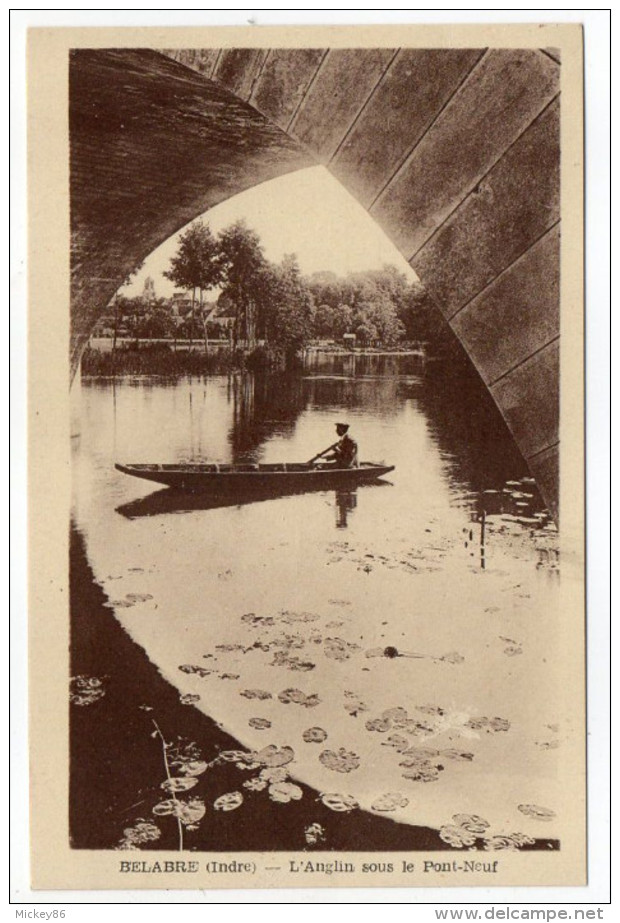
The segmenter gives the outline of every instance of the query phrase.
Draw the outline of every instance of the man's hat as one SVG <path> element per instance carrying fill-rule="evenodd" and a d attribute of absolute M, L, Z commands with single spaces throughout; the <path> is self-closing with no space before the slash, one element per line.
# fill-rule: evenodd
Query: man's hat
<path fill-rule="evenodd" d="M 336 424 L 336 429 L 341 431 L 345 433 L 347 432 L 349 428 L 349 424 L 340 422 Z"/>

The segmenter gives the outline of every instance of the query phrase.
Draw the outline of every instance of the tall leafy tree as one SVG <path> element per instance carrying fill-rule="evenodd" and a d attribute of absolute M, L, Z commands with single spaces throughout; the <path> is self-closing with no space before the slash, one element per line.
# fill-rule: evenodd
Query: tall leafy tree
<path fill-rule="evenodd" d="M 216 287 L 225 279 L 225 265 L 219 243 L 212 233 L 209 227 L 200 220 L 193 223 L 180 237 L 177 253 L 172 258 L 169 270 L 164 272 L 164 276 L 172 281 L 178 286 L 192 292 L 192 299 L 190 331 L 190 344 L 192 335 L 196 301 L 196 291 L 199 291 L 200 316 L 205 334 L 205 348 L 207 344 L 206 335 L 206 320 L 203 315 L 202 304 L 204 292 Z"/>
<path fill-rule="evenodd" d="M 291 365 L 298 353 L 312 338 L 315 326 L 314 303 L 311 291 L 302 275 L 295 255 L 285 255 L 279 266 L 271 264 L 264 270 L 260 293 L 263 304 L 264 330 L 266 341 L 278 350 L 284 358 L 287 365 Z"/>
<path fill-rule="evenodd" d="M 259 292 L 259 287 L 265 284 L 264 272 L 267 265 L 258 234 L 247 226 L 243 220 L 239 220 L 223 230 L 219 238 L 219 245 L 224 267 L 225 277 L 223 292 L 234 308 L 235 318 L 233 341 L 235 348 L 241 339 L 250 347 L 255 345 L 258 331 L 263 322 L 260 313 L 262 299 Z"/>

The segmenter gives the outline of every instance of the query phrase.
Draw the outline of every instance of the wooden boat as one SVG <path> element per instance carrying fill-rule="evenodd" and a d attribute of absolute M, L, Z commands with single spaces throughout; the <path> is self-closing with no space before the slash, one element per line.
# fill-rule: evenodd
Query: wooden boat
<path fill-rule="evenodd" d="M 181 490 L 235 493 L 244 493 L 254 490 L 292 491 L 323 487 L 327 489 L 351 488 L 361 484 L 373 482 L 392 471 L 395 467 L 371 462 L 363 462 L 356 468 L 335 468 L 331 465 L 313 465 L 309 463 L 253 464 L 115 464 L 115 468 L 123 473 Z"/>

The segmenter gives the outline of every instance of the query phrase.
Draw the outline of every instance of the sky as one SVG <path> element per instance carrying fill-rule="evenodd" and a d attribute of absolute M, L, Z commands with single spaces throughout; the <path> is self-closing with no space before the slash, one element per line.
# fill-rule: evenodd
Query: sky
<path fill-rule="evenodd" d="M 202 217 L 215 233 L 242 217 L 260 236 L 266 257 L 278 263 L 285 254 L 296 253 L 303 274 L 326 270 L 342 275 L 352 271 L 380 268 L 387 263 L 393 264 L 411 280 L 417 280 L 416 274 L 366 211 L 323 166 L 313 166 L 259 185 L 227 200 L 206 212 Z M 145 261 L 142 268 L 121 291 L 130 297 L 141 294 L 146 276 L 152 276 L 157 296 L 169 297 L 177 287 L 162 276 L 177 248 L 177 239 L 182 230 L 159 246 Z"/>

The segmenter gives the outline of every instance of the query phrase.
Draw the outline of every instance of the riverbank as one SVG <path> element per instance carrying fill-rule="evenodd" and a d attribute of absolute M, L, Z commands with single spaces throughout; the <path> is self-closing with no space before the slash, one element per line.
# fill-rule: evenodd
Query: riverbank
<path fill-rule="evenodd" d="M 86 378 L 107 378 L 131 375 L 146 375 L 172 379 L 187 375 L 215 375 L 240 370 L 275 370 L 284 368 L 287 364 L 286 359 L 279 351 L 260 345 L 251 350 L 238 349 L 234 350 L 229 346 L 220 344 L 206 349 L 199 347 L 189 348 L 185 345 L 178 349 L 170 343 L 158 341 L 153 343 L 127 344 L 113 351 L 108 348 L 90 347 L 85 350 L 81 362 L 81 375 Z M 320 355 L 335 357 L 388 356 L 425 358 L 425 350 L 405 347 L 389 349 L 371 348 L 348 349 L 335 346 L 312 346 L 304 351 L 304 356 L 294 359 L 300 365 L 304 358 Z"/>

